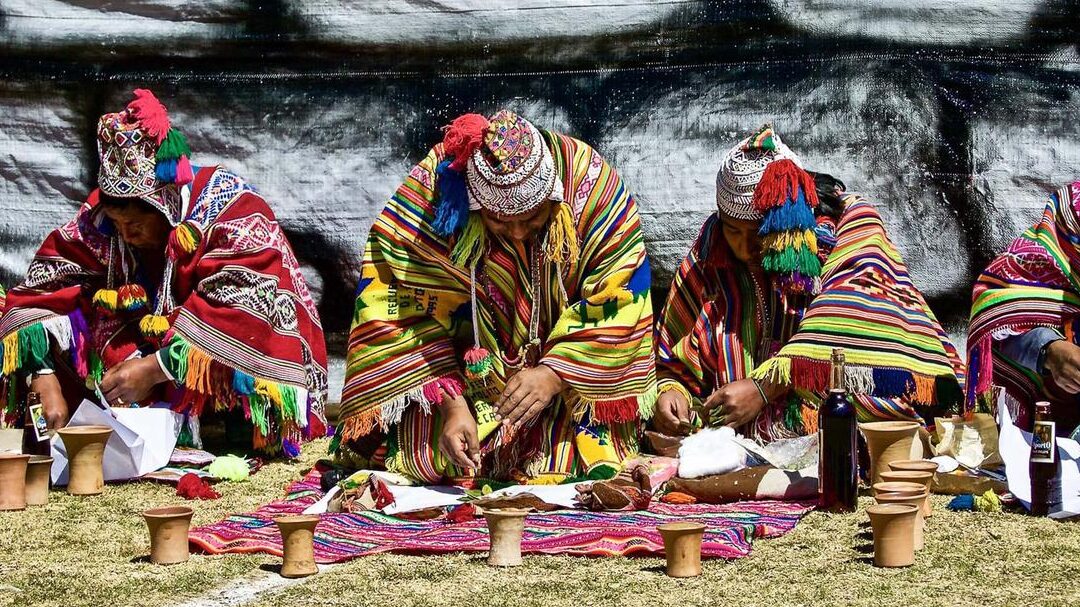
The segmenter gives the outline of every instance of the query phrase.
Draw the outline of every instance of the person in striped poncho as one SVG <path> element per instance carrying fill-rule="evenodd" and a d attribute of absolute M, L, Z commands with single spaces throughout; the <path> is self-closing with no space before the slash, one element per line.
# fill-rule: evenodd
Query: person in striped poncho
<path fill-rule="evenodd" d="M 1035 401 L 1046 400 L 1051 403 L 1051 413 L 1058 433 L 1080 435 L 1080 408 L 1077 397 L 1080 391 L 1080 274 L 1080 182 L 1076 181 L 1052 192 L 1040 221 L 1014 240 L 1005 251 L 992 261 L 975 283 L 968 340 L 970 377 L 968 389 L 967 409 L 993 410 L 1000 401 L 1008 405 L 1013 420 L 1021 427 L 1030 429 L 1034 420 Z"/>
<path fill-rule="evenodd" d="M 816 407 L 827 390 L 832 348 L 845 348 L 847 389 L 855 395 L 859 420 L 900 419 L 933 422 L 931 417 L 960 403 L 963 368 L 957 353 L 911 279 L 875 208 L 860 196 L 843 192 L 843 184 L 826 175 L 811 175 L 768 124 L 728 152 L 717 177 L 718 212 L 708 217 L 698 238 L 678 270 L 658 324 L 659 396 L 654 426 L 667 435 L 685 434 L 695 422 L 691 409 L 706 412 L 710 421 L 733 426 L 745 434 L 765 441 L 816 432 Z"/>
<path fill-rule="evenodd" d="M 545 483 L 575 477 L 612 478 L 625 457 L 636 453 L 640 422 L 650 417 L 656 394 L 649 270 L 636 203 L 613 168 L 591 147 L 569 136 L 540 130 L 517 114 L 504 110 L 490 118 L 470 113 L 454 120 L 443 138 L 411 172 L 370 229 L 357 290 L 336 448 L 361 460 L 358 465 L 383 468 L 425 483 L 471 483 L 477 479 Z"/>

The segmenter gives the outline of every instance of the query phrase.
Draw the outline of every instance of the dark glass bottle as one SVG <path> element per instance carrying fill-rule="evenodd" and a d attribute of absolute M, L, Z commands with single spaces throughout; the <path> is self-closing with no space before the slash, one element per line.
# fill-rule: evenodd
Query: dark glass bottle
<path fill-rule="evenodd" d="M 31 391 L 27 394 L 26 403 L 26 409 L 24 421 L 22 450 L 24 454 L 37 455 L 43 455 L 47 456 L 51 454 L 51 444 L 49 438 L 39 441 L 34 426 L 34 420 L 31 414 L 31 407 L 41 405 L 40 395 L 36 392 Z M 45 431 L 41 432 L 45 437 Z"/>
<path fill-rule="evenodd" d="M 851 512 L 856 509 L 858 480 L 857 445 L 857 433 L 855 409 L 846 391 L 844 371 L 845 361 L 843 350 L 837 347 L 832 353 L 830 387 L 829 394 L 820 409 L 818 417 L 819 463 L 819 505 L 821 509 L 833 512 Z"/>
<path fill-rule="evenodd" d="M 1031 515 L 1046 516 L 1062 502 L 1060 478 L 1060 460 L 1057 455 L 1056 442 L 1056 423 L 1051 419 L 1050 402 L 1037 402 L 1035 410 L 1035 417 L 1029 463 L 1029 473 L 1031 485 Z"/>

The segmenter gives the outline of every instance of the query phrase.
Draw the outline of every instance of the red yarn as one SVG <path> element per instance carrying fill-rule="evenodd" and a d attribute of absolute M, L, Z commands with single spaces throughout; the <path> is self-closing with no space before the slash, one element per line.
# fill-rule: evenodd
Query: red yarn
<path fill-rule="evenodd" d="M 177 165 L 175 181 L 176 185 L 185 185 L 193 181 L 193 172 L 188 156 L 181 156 L 178 161 Z"/>
<path fill-rule="evenodd" d="M 180 479 L 177 485 L 176 495 L 189 500 L 197 499 L 204 500 L 210 500 L 222 497 L 207 482 L 195 474 L 191 473 L 186 473 Z"/>
<path fill-rule="evenodd" d="M 593 402 L 592 409 L 592 420 L 601 424 L 622 423 L 637 420 L 639 413 L 638 400 L 635 396 L 618 399 Z"/>
<path fill-rule="evenodd" d="M 449 523 L 460 523 L 469 521 L 478 516 L 478 509 L 472 504 L 461 504 L 451 509 L 446 518 Z"/>
<path fill-rule="evenodd" d="M 141 129 L 147 134 L 154 138 L 159 146 L 165 139 L 170 128 L 170 121 L 165 107 L 149 89 L 136 89 L 134 93 L 135 99 L 128 104 L 127 109 L 139 122 Z"/>
<path fill-rule="evenodd" d="M 781 206 L 790 198 L 794 198 L 801 188 L 807 203 L 812 208 L 816 208 L 819 202 L 812 176 L 789 159 L 782 159 L 771 162 L 767 165 L 759 182 L 756 186 L 753 195 L 753 205 L 760 214 L 772 208 Z"/>
<path fill-rule="evenodd" d="M 455 119 L 450 125 L 445 128 L 443 143 L 445 155 L 454 158 L 448 168 L 459 172 L 464 169 L 470 156 L 483 144 L 484 138 L 490 124 L 487 118 L 482 115 L 473 113 L 463 115 Z"/>

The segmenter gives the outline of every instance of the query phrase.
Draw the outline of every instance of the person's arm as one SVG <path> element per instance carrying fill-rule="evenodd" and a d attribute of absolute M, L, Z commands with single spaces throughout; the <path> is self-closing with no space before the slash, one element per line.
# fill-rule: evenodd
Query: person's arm
<path fill-rule="evenodd" d="M 1040 375 L 1044 372 L 1046 349 L 1053 342 L 1065 339 L 1057 329 L 1045 327 L 1036 327 L 1024 333 L 1016 335 L 1011 335 L 999 340 L 995 344 L 1000 352 L 1020 365 Z"/>

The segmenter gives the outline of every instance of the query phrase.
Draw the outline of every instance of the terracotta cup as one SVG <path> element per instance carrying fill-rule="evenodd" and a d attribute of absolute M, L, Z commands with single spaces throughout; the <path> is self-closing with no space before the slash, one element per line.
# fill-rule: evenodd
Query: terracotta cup
<path fill-rule="evenodd" d="M 489 532 L 490 547 L 487 563 L 492 566 L 505 567 L 518 566 L 522 564 L 521 545 L 524 528 L 525 519 L 530 510 L 517 508 L 507 508 L 503 509 L 485 509 L 483 513 L 486 520 Z"/>
<path fill-rule="evenodd" d="M 0 510 L 22 510 L 26 508 L 26 473 L 30 456 L 25 454 L 0 453 Z"/>
<path fill-rule="evenodd" d="M 913 529 L 914 540 L 913 540 L 914 550 L 918 551 L 924 549 L 924 527 L 925 523 L 921 508 L 923 503 L 924 497 L 919 495 L 910 495 L 899 493 L 881 493 L 875 496 L 875 499 L 878 504 L 893 504 L 914 505 L 920 508 L 917 514 Z"/>
<path fill-rule="evenodd" d="M 107 426 L 95 426 L 78 426 L 62 428 L 57 431 L 61 437 L 66 448 L 69 465 L 68 493 L 72 495 L 99 495 L 104 489 L 103 471 L 102 467 L 105 447 L 113 430 Z"/>
<path fill-rule="evenodd" d="M 905 567 L 914 563 L 914 525 L 920 508 L 916 505 L 887 503 L 871 505 L 867 510 L 873 530 L 874 554 L 874 565 L 880 567 Z"/>
<path fill-rule="evenodd" d="M 884 482 L 907 482 L 920 483 L 926 488 L 927 494 L 922 507 L 924 517 L 931 517 L 931 509 L 930 490 L 934 477 L 934 473 L 925 471 L 901 470 L 897 471 L 884 471 L 880 474 Z"/>
<path fill-rule="evenodd" d="M 897 482 L 883 482 L 873 485 L 872 489 L 875 496 L 882 493 L 898 493 L 908 495 L 923 495 L 926 489 L 921 483 L 907 482 Z"/>
<path fill-rule="evenodd" d="M 318 568 L 314 559 L 314 548 L 313 543 L 315 529 L 321 518 L 317 515 L 278 516 L 275 520 L 281 534 L 283 547 L 283 561 L 281 571 L 281 576 L 287 578 L 298 578 L 305 577 L 318 573 Z"/>
<path fill-rule="evenodd" d="M 909 460 L 922 455 L 922 446 L 921 441 L 916 440 L 920 427 L 917 422 L 899 421 L 883 421 L 879 422 L 860 423 L 859 427 L 865 437 L 871 462 L 871 485 L 882 481 L 879 473 L 889 470 L 889 464 L 894 461 Z"/>
<path fill-rule="evenodd" d="M 890 469 L 894 471 L 915 471 L 936 473 L 938 469 L 938 464 L 933 461 L 925 459 L 912 459 L 910 460 L 902 460 L 890 462 Z"/>
<path fill-rule="evenodd" d="M 180 506 L 152 508 L 142 513 L 149 530 L 151 544 L 150 561 L 160 565 L 178 564 L 187 561 L 189 557 L 188 533 L 193 512 L 192 508 Z"/>
<path fill-rule="evenodd" d="M 27 505 L 46 505 L 48 502 L 50 483 L 51 469 L 54 459 L 48 456 L 34 455 L 29 458 L 26 474 L 26 499 Z"/>
<path fill-rule="evenodd" d="M 663 538 L 665 554 L 667 562 L 666 569 L 667 576 L 679 578 L 695 577 L 700 575 L 702 571 L 701 562 L 701 548 L 705 524 L 695 522 L 674 522 L 659 525 L 658 530 Z"/>

